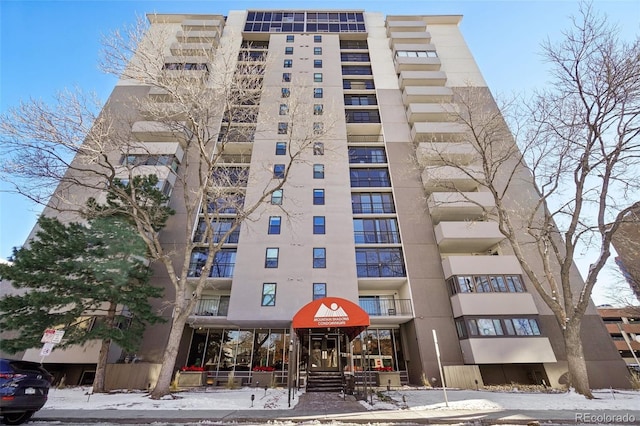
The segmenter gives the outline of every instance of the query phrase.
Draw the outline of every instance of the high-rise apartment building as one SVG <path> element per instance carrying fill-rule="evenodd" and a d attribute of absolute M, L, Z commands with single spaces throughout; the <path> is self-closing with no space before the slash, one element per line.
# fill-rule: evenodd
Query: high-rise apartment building
<path fill-rule="evenodd" d="M 150 15 L 151 31 L 169 31 L 172 41 L 166 46 L 165 71 L 207 78 L 213 69 L 197 52 L 227 48 L 238 50 L 237 58 L 268 58 L 260 69 L 261 83 L 254 113 L 243 116 L 237 141 L 228 142 L 219 167 L 236 167 L 240 176 L 248 176 L 238 194 L 247 199 L 256 199 L 264 189 L 264 179 L 279 178 L 287 162 L 288 100 L 296 94 L 311 113 L 310 129 L 319 131 L 330 124 L 332 131 L 320 137 L 283 187 L 248 221 L 227 238 L 210 274 L 211 285 L 204 291 L 186 327 L 177 365 L 202 366 L 212 378 L 226 377 L 230 371 L 247 381 L 255 370 L 272 370 L 284 378 L 293 359 L 300 367 L 300 384 L 309 371 L 396 370 L 403 381 L 419 384 L 425 379 L 440 383 L 433 331 L 437 336 L 448 385 L 517 383 L 562 384 L 567 370 L 561 330 L 554 317 L 529 282 L 495 222 L 482 213 L 494 200 L 465 173 L 439 163 L 443 154 L 473 169 L 476 159 L 462 127 L 450 118 L 456 107 L 456 94 L 470 87 L 489 90 L 459 29 L 461 16 L 389 16 L 357 10 L 314 11 L 296 10 L 231 11 L 228 15 Z M 593 305 L 584 317 L 585 353 L 592 387 L 627 386 L 625 367 Z M 137 160 L 159 176 L 168 194 L 184 162 L 180 143 L 143 116 L 132 124 L 132 132 L 146 153 Z M 166 324 L 148 329 L 137 357 L 149 363 L 160 363 L 169 328 Z M 178 212 L 163 232 L 167 245 L 175 244 L 184 221 L 199 221 L 180 212 L 181 197 L 173 193 L 170 203 Z M 111 97 L 122 102 L 130 94 L 161 98 L 163 94 L 131 81 L 120 81 Z M 199 278 L 206 257 L 204 251 L 195 249 L 191 255 L 189 279 Z M 237 212 L 230 207 L 215 224 L 222 236 Z M 534 194 L 534 187 L 525 183 L 518 188 L 518 194 Z M 160 267 L 153 282 L 169 286 Z M 51 354 L 48 363 L 65 362 L 61 355 Z M 190 51 L 190 61 L 174 59 Z M 581 285 L 580 274 L 574 269 L 572 278 Z M 196 226 L 195 240 L 202 238 Z"/>

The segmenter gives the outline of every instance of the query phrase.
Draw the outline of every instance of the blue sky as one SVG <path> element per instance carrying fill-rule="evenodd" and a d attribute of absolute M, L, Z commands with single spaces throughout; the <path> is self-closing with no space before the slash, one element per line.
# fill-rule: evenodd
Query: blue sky
<path fill-rule="evenodd" d="M 539 54 L 541 41 L 546 38 L 557 39 L 570 24 L 568 17 L 577 12 L 577 3 L 573 1 L 482 1 L 478 0 L 456 1 L 377 1 L 325 0 L 319 3 L 275 0 L 265 1 L 131 1 L 88 0 L 82 1 L 30 1 L 0 0 L 0 112 L 30 97 L 49 101 L 56 92 L 65 88 L 77 86 L 96 93 L 105 101 L 117 80 L 101 73 L 97 68 L 101 37 L 147 13 L 215 13 L 226 14 L 229 10 L 301 8 L 302 3 L 308 8 L 339 9 L 364 9 L 389 14 L 462 14 L 461 30 L 491 90 L 499 96 L 543 85 L 546 78 L 544 65 Z M 6 191 L 8 187 L 0 181 L 0 258 L 5 259 L 11 255 L 12 247 L 22 245 L 36 222 L 40 207 Z M 628 39 L 640 33 L 640 0 L 594 0 L 595 9 L 608 15 L 611 21 L 619 24 L 622 38 Z M 585 269 L 589 261 L 577 259 L 580 270 Z"/>

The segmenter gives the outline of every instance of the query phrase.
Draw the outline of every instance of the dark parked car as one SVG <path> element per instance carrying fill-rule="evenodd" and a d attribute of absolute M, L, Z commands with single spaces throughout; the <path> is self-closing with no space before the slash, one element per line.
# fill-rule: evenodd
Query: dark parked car
<path fill-rule="evenodd" d="M 36 411 L 42 408 L 47 400 L 48 393 L 53 377 L 38 363 L 0 358 L 0 412 L 3 424 L 14 425 L 22 424 L 30 419 Z"/>

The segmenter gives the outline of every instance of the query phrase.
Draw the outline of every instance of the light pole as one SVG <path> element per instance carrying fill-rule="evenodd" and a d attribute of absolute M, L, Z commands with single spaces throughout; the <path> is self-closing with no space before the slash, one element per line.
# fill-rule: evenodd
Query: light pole
<path fill-rule="evenodd" d="M 290 409 L 291 405 L 291 398 L 292 388 L 291 384 L 292 376 L 292 369 L 293 361 L 292 363 L 293 345 L 293 336 L 291 333 L 290 335 L 289 350 L 288 363 L 287 374 L 288 396 L 288 406 Z"/>
<path fill-rule="evenodd" d="M 438 365 L 439 369 L 440 379 L 442 384 L 445 402 L 445 404 L 448 408 L 448 400 L 446 390 L 446 384 L 445 384 L 440 355 L 440 352 L 435 328 L 432 330 L 435 347 Z"/>

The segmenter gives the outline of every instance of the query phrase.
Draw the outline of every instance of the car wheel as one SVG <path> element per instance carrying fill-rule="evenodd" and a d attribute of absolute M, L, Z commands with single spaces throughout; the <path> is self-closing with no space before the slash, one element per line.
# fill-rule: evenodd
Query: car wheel
<path fill-rule="evenodd" d="M 33 410 L 28 412 L 16 413 L 9 413 L 3 415 L 2 423 L 6 425 L 19 425 L 24 423 L 28 421 L 34 414 Z"/>

